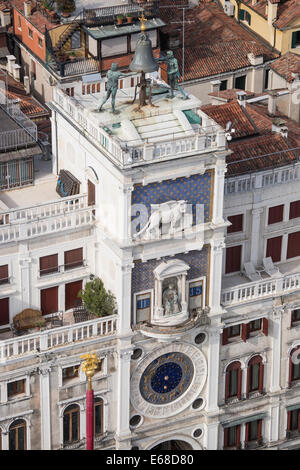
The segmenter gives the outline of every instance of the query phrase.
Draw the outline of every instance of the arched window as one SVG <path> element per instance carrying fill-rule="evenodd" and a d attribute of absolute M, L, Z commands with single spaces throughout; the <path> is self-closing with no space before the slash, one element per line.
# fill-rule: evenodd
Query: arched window
<path fill-rule="evenodd" d="M 74 404 L 67 407 L 64 412 L 63 419 L 63 442 L 65 445 L 77 442 L 80 440 L 80 410 L 79 406 Z"/>
<path fill-rule="evenodd" d="M 241 365 L 239 361 L 235 361 L 228 366 L 226 370 L 225 398 L 227 400 L 235 397 L 241 400 L 242 373 L 241 366 Z"/>
<path fill-rule="evenodd" d="M 94 428 L 95 436 L 99 436 L 103 434 L 103 400 L 100 398 L 95 398 L 94 405 Z"/>
<path fill-rule="evenodd" d="M 292 350 L 290 354 L 289 367 L 289 386 L 290 386 L 296 381 L 300 380 L 300 346 L 298 346 Z"/>
<path fill-rule="evenodd" d="M 9 428 L 9 450 L 25 450 L 27 449 L 26 436 L 26 424 L 25 420 L 21 419 L 14 421 Z"/>
<path fill-rule="evenodd" d="M 264 369 L 264 367 L 261 356 L 256 356 L 252 357 L 248 364 L 247 377 L 247 395 L 252 392 L 258 391 L 259 393 L 263 393 Z"/>

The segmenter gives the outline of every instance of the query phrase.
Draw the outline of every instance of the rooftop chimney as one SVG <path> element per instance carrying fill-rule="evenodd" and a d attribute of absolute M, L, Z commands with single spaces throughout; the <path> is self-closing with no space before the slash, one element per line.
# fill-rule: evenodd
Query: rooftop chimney
<path fill-rule="evenodd" d="M 276 113 L 276 105 L 277 97 L 278 95 L 276 91 L 271 91 L 269 92 L 268 101 L 268 111 L 269 115 L 274 116 Z"/>
<path fill-rule="evenodd" d="M 24 1 L 24 13 L 26 18 L 28 18 L 31 14 L 31 12 L 32 6 L 30 1 L 26 1 L 25 3 Z"/>
<path fill-rule="evenodd" d="M 268 24 L 271 25 L 272 25 L 275 20 L 277 19 L 277 15 L 278 5 L 277 3 L 274 3 L 269 0 L 268 1 L 268 12 L 267 10 L 268 18 Z"/>
<path fill-rule="evenodd" d="M 247 93 L 244 91 L 242 90 L 237 92 L 237 98 L 239 105 L 244 107 L 244 108 L 246 107 Z"/>
<path fill-rule="evenodd" d="M 273 120 L 272 125 L 272 131 L 282 135 L 285 138 L 289 137 L 288 136 L 288 127 L 286 126 L 284 121 L 279 118 L 277 120 L 277 118 Z"/>
<path fill-rule="evenodd" d="M 219 80 L 214 80 L 210 82 L 211 86 L 211 93 L 215 93 L 220 91 L 220 87 L 221 81 Z"/>

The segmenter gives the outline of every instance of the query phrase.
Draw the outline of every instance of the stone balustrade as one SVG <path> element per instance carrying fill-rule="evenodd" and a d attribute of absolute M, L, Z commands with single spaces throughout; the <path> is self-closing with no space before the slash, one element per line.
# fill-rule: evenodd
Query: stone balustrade
<path fill-rule="evenodd" d="M 117 331 L 117 315 L 113 315 L 107 317 L 94 319 L 92 320 L 65 326 L 37 332 L 22 336 L 0 341 L 0 363 L 4 364 L 8 361 L 22 357 L 35 355 L 43 352 L 55 350 L 66 347 L 68 345 L 73 345 L 79 342 L 89 341 L 98 337 L 112 337 L 116 335 Z"/>

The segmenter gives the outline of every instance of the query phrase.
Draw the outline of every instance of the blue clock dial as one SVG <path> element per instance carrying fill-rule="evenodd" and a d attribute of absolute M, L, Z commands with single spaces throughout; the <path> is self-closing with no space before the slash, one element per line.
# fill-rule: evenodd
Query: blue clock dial
<path fill-rule="evenodd" d="M 161 356 L 154 360 L 145 370 L 141 378 L 140 385 L 140 391 L 144 399 L 148 402 L 154 404 L 164 404 L 172 402 L 182 395 L 188 388 L 192 380 L 194 372 L 194 367 L 192 361 L 185 354 L 176 352 L 174 353 L 168 353 Z"/>

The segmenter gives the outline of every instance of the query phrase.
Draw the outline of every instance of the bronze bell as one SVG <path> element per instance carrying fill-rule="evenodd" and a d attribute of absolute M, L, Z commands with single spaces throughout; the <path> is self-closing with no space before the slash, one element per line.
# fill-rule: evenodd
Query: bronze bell
<path fill-rule="evenodd" d="M 142 32 L 142 33 L 137 43 L 135 52 L 134 57 L 130 65 L 129 64 L 129 69 L 134 72 L 143 73 L 141 72 L 148 73 L 153 72 L 158 70 L 158 62 L 154 59 L 153 54 L 152 47 L 152 43 L 148 36 L 146 32 Z"/>

